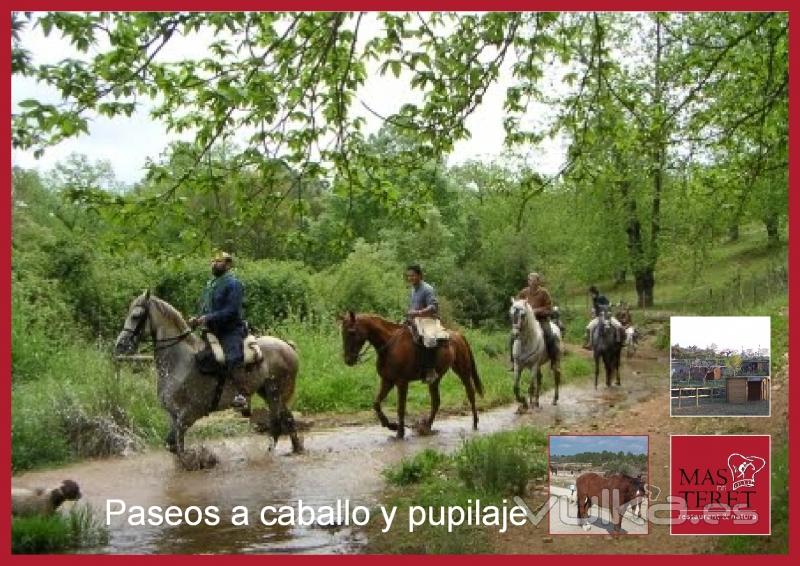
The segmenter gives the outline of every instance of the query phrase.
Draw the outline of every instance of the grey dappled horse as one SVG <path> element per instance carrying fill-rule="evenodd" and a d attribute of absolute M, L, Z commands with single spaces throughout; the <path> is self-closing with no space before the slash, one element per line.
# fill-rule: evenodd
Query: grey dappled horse
<path fill-rule="evenodd" d="M 229 408 L 236 392 L 230 379 L 221 384 L 216 376 L 200 373 L 195 362 L 195 354 L 205 347 L 204 341 L 193 334 L 180 313 L 165 301 L 150 295 L 149 289 L 132 301 L 123 328 L 116 341 L 115 354 L 129 354 L 137 351 L 140 340 L 152 340 L 157 376 L 157 394 L 160 402 L 171 418 L 171 426 L 166 442 L 169 449 L 180 454 L 184 451 L 184 439 L 187 429 L 196 421 L 212 412 Z M 302 442 L 296 430 L 296 426 L 288 405 L 294 393 L 296 377 L 299 367 L 298 355 L 289 343 L 274 337 L 262 336 L 257 339 L 264 358 L 261 363 L 246 371 L 248 391 L 256 392 L 264 399 L 269 409 L 271 434 L 273 447 L 282 432 L 289 433 L 294 452 L 302 451 Z"/>
<path fill-rule="evenodd" d="M 517 299 L 512 297 L 509 313 L 511 318 L 513 342 L 512 351 L 512 357 L 514 368 L 514 393 L 517 400 L 520 404 L 519 411 L 524 411 L 528 409 L 528 400 L 520 394 L 520 380 L 522 371 L 528 367 L 531 371 L 531 382 L 528 393 L 533 406 L 538 408 L 542 377 L 541 366 L 549 361 L 554 378 L 554 397 L 552 403 L 556 406 L 558 399 L 561 373 L 560 368 L 560 361 L 562 349 L 560 328 L 550 320 L 552 332 L 556 340 L 556 355 L 553 359 L 549 358 L 542 329 L 539 322 L 535 317 L 533 310 L 525 299 Z"/>

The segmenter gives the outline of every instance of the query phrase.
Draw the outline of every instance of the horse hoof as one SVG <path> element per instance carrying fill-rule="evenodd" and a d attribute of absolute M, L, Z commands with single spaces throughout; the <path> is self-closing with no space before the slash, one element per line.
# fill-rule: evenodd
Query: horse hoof
<path fill-rule="evenodd" d="M 553 399 L 552 404 L 553 406 L 557 406 L 558 402 L 558 400 L 557 399 Z"/>
<path fill-rule="evenodd" d="M 430 423 L 424 419 L 415 423 L 413 427 L 415 433 L 419 436 L 429 436 L 433 434 L 432 423 Z"/>
<path fill-rule="evenodd" d="M 528 410 L 528 406 L 526 405 L 519 405 L 516 411 L 516 414 L 520 415 L 525 414 Z"/>

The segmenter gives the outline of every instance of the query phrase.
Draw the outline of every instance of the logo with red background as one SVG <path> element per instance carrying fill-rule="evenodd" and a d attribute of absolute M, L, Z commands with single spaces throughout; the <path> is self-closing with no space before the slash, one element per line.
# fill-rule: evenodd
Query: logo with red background
<path fill-rule="evenodd" d="M 672 511 L 671 518 L 671 534 L 694 535 L 770 535 L 770 437 L 766 435 L 673 435 L 671 439 L 670 478 Z"/>

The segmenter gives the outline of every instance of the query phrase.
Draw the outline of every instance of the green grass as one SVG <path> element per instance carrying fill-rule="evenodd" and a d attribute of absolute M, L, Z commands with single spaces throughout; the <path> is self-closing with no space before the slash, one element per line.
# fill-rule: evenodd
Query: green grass
<path fill-rule="evenodd" d="M 89 505 L 79 505 L 74 507 L 67 513 L 57 513 L 48 517 L 24 517 L 12 519 L 12 554 L 27 554 L 54 553 L 100 546 L 107 544 L 108 540 L 108 531 Z"/>
<path fill-rule="evenodd" d="M 511 431 L 506 431 L 468 440 L 454 454 L 446 454 L 431 450 L 425 450 L 383 471 L 384 476 L 393 488 L 389 493 L 388 504 L 398 508 L 395 526 L 387 533 L 371 532 L 367 550 L 371 553 L 454 554 L 491 552 L 491 541 L 488 530 L 473 526 L 458 526 L 451 533 L 438 526 L 426 524 L 409 533 L 406 527 L 409 507 L 413 505 L 434 508 L 454 506 L 465 508 L 477 498 L 486 504 L 500 504 L 504 498 L 524 494 L 528 482 L 545 478 L 547 465 L 546 446 L 546 435 L 535 429 L 527 427 Z"/>
<path fill-rule="evenodd" d="M 124 368 L 118 380 L 109 354 L 90 345 L 78 343 L 61 347 L 58 351 L 52 350 L 50 357 L 39 363 L 39 375 L 18 379 L 15 373 L 12 388 L 12 469 L 16 471 L 61 464 L 83 457 L 104 455 L 118 433 L 129 434 L 134 441 L 154 442 L 162 438 L 167 431 L 167 419 L 156 398 L 155 381 L 149 368 L 138 374 Z"/>

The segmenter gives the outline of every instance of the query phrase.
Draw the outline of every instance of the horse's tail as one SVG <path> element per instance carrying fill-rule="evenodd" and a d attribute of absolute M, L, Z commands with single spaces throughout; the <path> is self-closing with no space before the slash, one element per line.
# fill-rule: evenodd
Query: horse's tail
<path fill-rule="evenodd" d="M 470 363 L 471 369 L 471 374 L 474 387 L 478 394 L 483 398 L 484 392 L 483 386 L 476 365 L 475 359 L 470 346 L 468 342 L 464 338 L 464 343 L 466 347 Z"/>

